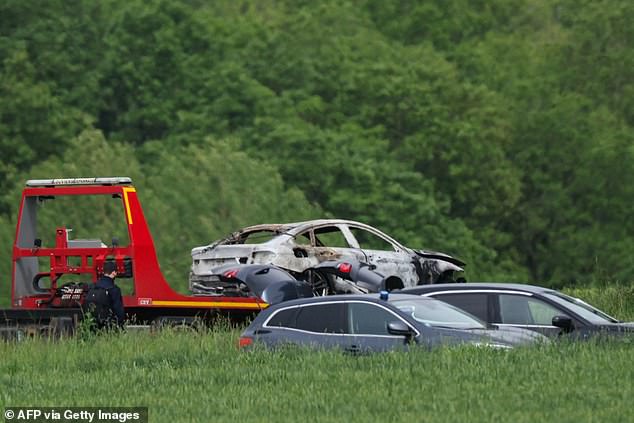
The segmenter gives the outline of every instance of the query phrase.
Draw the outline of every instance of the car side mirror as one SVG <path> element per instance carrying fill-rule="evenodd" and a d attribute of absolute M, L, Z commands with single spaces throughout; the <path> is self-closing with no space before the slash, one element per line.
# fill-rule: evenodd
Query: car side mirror
<path fill-rule="evenodd" d="M 573 327 L 573 323 L 571 318 L 567 316 L 561 315 L 557 315 L 552 318 L 552 325 L 556 327 L 561 328 L 564 332 L 568 332 L 572 331 Z"/>
<path fill-rule="evenodd" d="M 387 327 L 388 333 L 394 335 L 398 335 L 402 336 L 411 337 L 413 333 L 411 329 L 408 325 L 401 321 L 393 321 L 388 323 Z"/>

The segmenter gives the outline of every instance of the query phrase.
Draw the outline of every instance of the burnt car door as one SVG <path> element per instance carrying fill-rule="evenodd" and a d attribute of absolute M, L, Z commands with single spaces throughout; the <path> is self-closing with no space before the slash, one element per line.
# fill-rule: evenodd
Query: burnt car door
<path fill-rule="evenodd" d="M 397 243 L 377 231 L 373 231 L 367 228 L 353 225 L 348 225 L 348 229 L 354 238 L 363 259 L 367 263 L 376 266 L 376 271 L 386 277 L 397 276 L 402 283 L 402 286 L 396 286 L 392 289 L 398 289 L 407 286 L 413 286 L 417 284 L 418 278 L 411 254 Z"/>
<path fill-rule="evenodd" d="M 306 264 L 302 267 L 307 268 L 313 267 L 319 263 L 330 260 L 336 260 L 349 257 L 350 244 L 341 230 L 337 225 L 326 225 L 328 226 L 314 227 L 309 229 L 294 236 L 294 255 L 298 258 L 305 258 Z"/>
<path fill-rule="evenodd" d="M 360 252 L 355 249 L 354 241 L 348 234 L 344 225 L 327 225 L 313 228 L 313 232 L 315 241 L 315 255 L 320 262 L 328 260 L 339 260 L 348 258 L 353 259 L 360 260 L 363 256 Z"/>
<path fill-rule="evenodd" d="M 312 228 L 295 236 L 295 255 L 306 260 L 306 269 L 311 268 L 325 261 L 340 260 L 346 260 L 364 261 L 364 255 L 357 249 L 353 248 L 354 239 L 349 234 L 342 225 L 325 225 Z M 327 277 L 309 270 L 305 276 L 306 280 L 313 286 L 316 295 L 351 292 L 363 292 L 354 289 L 354 284 L 341 278 L 333 276 Z"/>
<path fill-rule="evenodd" d="M 396 313 L 387 307 L 372 302 L 354 301 L 348 303 L 347 311 L 349 337 L 349 344 L 345 349 L 351 352 L 376 352 L 407 349 L 412 338 L 416 335 L 416 331 L 409 323 Z M 402 327 L 407 327 L 411 329 L 410 335 L 396 335 L 389 332 L 388 325 L 396 323 Z"/>

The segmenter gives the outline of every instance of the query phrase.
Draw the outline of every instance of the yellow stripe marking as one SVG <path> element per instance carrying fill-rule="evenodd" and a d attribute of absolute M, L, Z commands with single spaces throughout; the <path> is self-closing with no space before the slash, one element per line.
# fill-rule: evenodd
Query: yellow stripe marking
<path fill-rule="evenodd" d="M 123 187 L 124 199 L 124 203 L 129 226 L 133 223 L 131 213 L 128 196 L 129 191 L 130 192 L 136 192 L 135 188 L 133 187 Z"/>
<path fill-rule="evenodd" d="M 234 308 L 264 309 L 270 305 L 268 303 L 236 302 L 222 301 L 224 302 L 182 301 L 169 301 L 153 300 L 151 305 L 168 306 L 202 307 Z"/>

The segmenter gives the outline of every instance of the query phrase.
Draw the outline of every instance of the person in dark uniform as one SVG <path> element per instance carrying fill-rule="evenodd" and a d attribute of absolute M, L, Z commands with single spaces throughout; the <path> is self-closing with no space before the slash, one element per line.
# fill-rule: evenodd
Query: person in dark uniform
<path fill-rule="evenodd" d="M 87 310 L 94 316 L 98 329 L 117 327 L 123 327 L 125 316 L 123 305 L 121 290 L 114 282 L 117 274 L 117 269 L 115 261 L 106 261 L 103 267 L 104 273 L 95 284 L 91 287 L 86 296 L 85 303 Z"/>

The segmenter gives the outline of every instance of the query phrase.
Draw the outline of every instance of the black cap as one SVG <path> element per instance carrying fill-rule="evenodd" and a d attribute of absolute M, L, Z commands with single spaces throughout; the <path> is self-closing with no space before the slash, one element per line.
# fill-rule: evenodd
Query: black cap
<path fill-rule="evenodd" d="M 115 262 L 113 261 L 106 261 L 103 266 L 104 274 L 107 275 L 111 274 L 112 272 L 117 270 L 117 267 Z"/>

